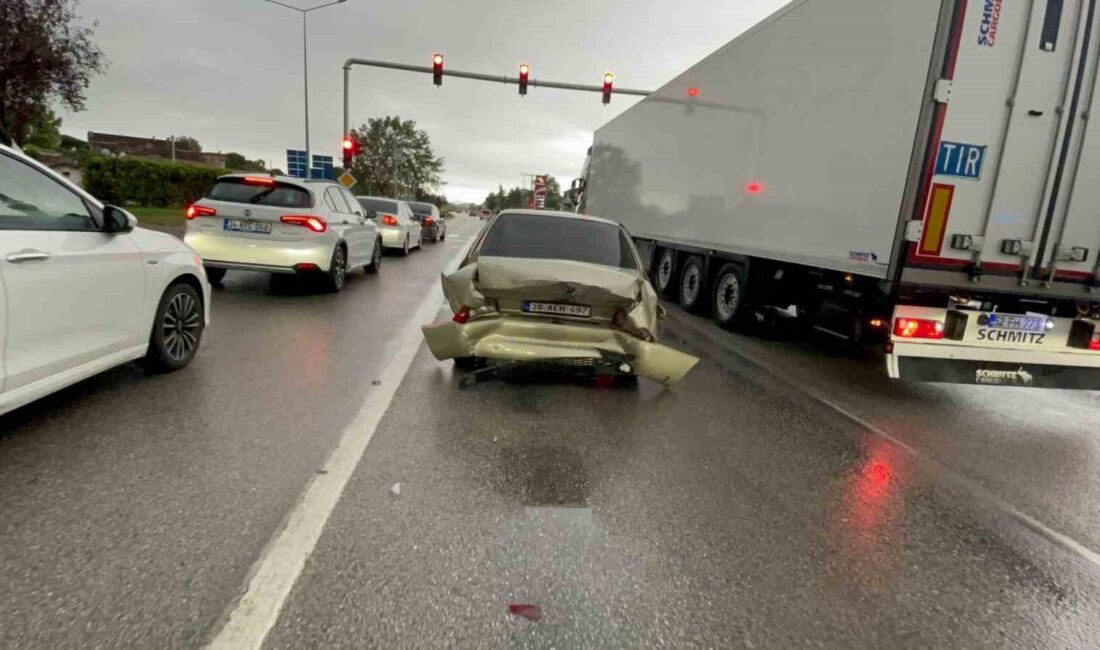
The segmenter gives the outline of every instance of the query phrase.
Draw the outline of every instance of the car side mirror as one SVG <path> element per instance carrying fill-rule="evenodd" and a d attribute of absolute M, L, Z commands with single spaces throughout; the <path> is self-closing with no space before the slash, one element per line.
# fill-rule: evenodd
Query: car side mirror
<path fill-rule="evenodd" d="M 377 220 L 377 211 L 373 209 L 367 209 L 365 215 L 367 219 L 373 220 Z"/>
<path fill-rule="evenodd" d="M 124 209 L 111 205 L 106 205 L 103 210 L 104 232 L 111 234 L 118 234 L 131 232 L 138 224 L 138 219 Z"/>

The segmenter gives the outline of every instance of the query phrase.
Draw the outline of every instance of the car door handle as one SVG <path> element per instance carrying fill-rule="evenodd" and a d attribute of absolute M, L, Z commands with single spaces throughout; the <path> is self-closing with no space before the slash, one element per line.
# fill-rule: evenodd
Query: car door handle
<path fill-rule="evenodd" d="M 30 250 L 25 250 L 19 252 L 10 254 L 6 256 L 6 260 L 11 263 L 15 264 L 33 261 L 42 261 L 47 260 L 52 256 L 44 251 Z"/>

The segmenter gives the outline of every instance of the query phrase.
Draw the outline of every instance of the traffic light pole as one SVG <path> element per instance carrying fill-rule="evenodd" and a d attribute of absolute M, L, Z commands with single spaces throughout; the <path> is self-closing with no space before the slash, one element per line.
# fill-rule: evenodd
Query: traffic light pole
<path fill-rule="evenodd" d="M 436 71 L 430 66 L 419 66 L 376 60 L 352 58 L 346 61 L 343 67 L 344 110 L 343 115 L 343 133 L 349 133 L 350 123 L 349 105 L 350 97 L 350 71 L 353 66 L 363 66 L 433 75 Z M 444 69 L 441 75 L 487 82 L 519 85 L 521 80 L 517 77 L 502 76 Z M 554 89 L 601 93 L 605 90 L 603 85 L 579 84 L 528 79 L 527 86 Z M 615 88 L 610 91 L 614 94 L 645 97 L 651 95 L 654 91 Z"/>

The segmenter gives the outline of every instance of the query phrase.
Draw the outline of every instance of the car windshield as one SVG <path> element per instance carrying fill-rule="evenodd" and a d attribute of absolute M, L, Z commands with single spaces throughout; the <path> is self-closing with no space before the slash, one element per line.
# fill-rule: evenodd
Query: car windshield
<path fill-rule="evenodd" d="M 635 270 L 638 266 L 631 249 L 621 228 L 604 222 L 577 218 L 519 213 L 501 215 L 493 224 L 486 236 L 479 254 L 485 256 L 542 259 L 560 259 Z"/>
<path fill-rule="evenodd" d="M 398 206 L 396 201 L 389 200 L 370 197 L 355 197 L 360 205 L 365 209 L 375 210 L 375 212 L 392 214 L 396 215 L 398 211 Z"/>
<path fill-rule="evenodd" d="M 293 208 L 307 208 L 312 206 L 311 194 L 306 190 L 290 184 L 267 181 L 261 182 L 249 181 L 243 178 L 227 178 L 218 180 L 207 194 L 208 199 L 227 202 Z"/>

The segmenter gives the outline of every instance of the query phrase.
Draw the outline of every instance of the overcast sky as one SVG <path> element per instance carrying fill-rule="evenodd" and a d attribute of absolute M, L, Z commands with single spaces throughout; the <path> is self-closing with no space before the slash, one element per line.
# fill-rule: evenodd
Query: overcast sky
<path fill-rule="evenodd" d="M 309 14 L 309 46 L 311 141 L 313 154 L 338 155 L 342 118 L 342 64 L 350 56 L 428 65 L 432 51 L 443 52 L 448 68 L 514 76 L 519 63 L 529 62 L 533 79 L 599 84 L 605 70 L 615 71 L 617 86 L 653 90 L 783 5 L 787 0 L 463 0 L 351 0 Z M 286 170 L 285 149 L 304 147 L 301 14 L 260 0 L 79 0 L 78 11 L 87 21 L 99 20 L 96 39 L 111 61 L 107 74 L 93 79 L 85 112 L 64 115 L 63 132 L 83 138 L 88 130 L 161 138 L 174 134 L 195 136 L 206 151 L 236 151 Z M 446 159 L 444 192 L 454 201 L 479 201 L 499 184 L 517 186 L 524 172 L 551 173 L 565 185 L 579 172 L 594 130 L 634 103 L 628 97 L 613 97 L 610 106 L 601 105 L 599 95 L 533 88 L 521 99 L 516 87 L 445 78 L 442 88 L 433 87 L 430 76 L 358 67 L 352 71 L 351 124 L 388 114 L 414 119 L 429 133 L 436 151 Z M 284 0 L 289 4 L 307 8 L 324 0 Z"/>

